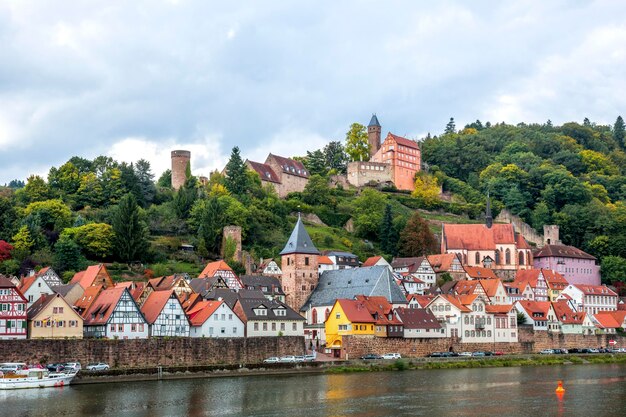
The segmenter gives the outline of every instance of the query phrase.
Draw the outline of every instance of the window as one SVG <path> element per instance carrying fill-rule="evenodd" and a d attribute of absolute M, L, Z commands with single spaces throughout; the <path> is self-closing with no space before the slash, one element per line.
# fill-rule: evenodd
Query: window
<path fill-rule="evenodd" d="M 265 323 L 267 322 L 263 323 L 263 331 L 267 331 L 268 329 L 267 323 Z"/>
<path fill-rule="evenodd" d="M 237 327 L 233 327 L 232 330 L 233 330 L 232 333 L 235 334 L 237 333 Z"/>
<path fill-rule="evenodd" d="M 131 324 L 131 332 L 136 332 L 137 325 L 135 324 Z M 70 325 L 71 327 L 71 324 Z"/>
<path fill-rule="evenodd" d="M 209 334 L 212 335 L 213 333 L 213 327 L 209 327 Z"/>
<path fill-rule="evenodd" d="M 124 325 L 122 324 L 118 324 L 118 330 L 119 332 L 123 332 L 124 330 Z"/>
<path fill-rule="evenodd" d="M 305 265 L 308 266 L 309 266 L 309 257 L 305 257 Z"/>
<path fill-rule="evenodd" d="M 292 331 L 297 331 L 297 323 L 293 322 L 295 323 L 292 323 Z"/>
<path fill-rule="evenodd" d="M 312 314 L 312 324 L 317 324 L 317 310 L 315 309 L 313 309 Z"/>
<path fill-rule="evenodd" d="M 162 334 L 165 333 L 166 329 L 166 327 L 163 323 L 161 326 L 160 324 L 160 331 Z"/>
<path fill-rule="evenodd" d="M 519 254 L 518 264 L 520 265 L 524 265 L 525 261 L 524 256 L 524 252 L 522 251 L 520 251 Z"/>
<path fill-rule="evenodd" d="M 509 265 L 511 264 L 511 254 L 510 249 L 507 248 L 505 252 L 505 262 L 508 266 Z"/>
<path fill-rule="evenodd" d="M 336 319 L 340 319 L 341 315 L 340 313 L 336 313 Z"/>
<path fill-rule="evenodd" d="M 257 322 L 255 322 L 254 325 L 254 331 L 258 331 L 259 330 L 259 326 Z"/>
<path fill-rule="evenodd" d="M 476 265 L 480 264 L 480 254 L 481 253 L 477 252 L 475 254 L 475 263 Z"/>
<path fill-rule="evenodd" d="M 280 327 L 281 331 L 285 331 L 285 323 L 281 323 Z"/>
<path fill-rule="evenodd" d="M 271 326 L 272 331 L 276 331 L 276 322 L 273 322 L 272 321 Z"/>
<path fill-rule="evenodd" d="M 225 334 L 226 332 L 225 326 L 224 328 L 223 326 L 220 330 L 221 334 Z"/>
<path fill-rule="evenodd" d="M 115 332 L 116 331 L 116 327 L 115 324 L 111 324 L 111 328 L 110 330 L 111 332 Z"/>

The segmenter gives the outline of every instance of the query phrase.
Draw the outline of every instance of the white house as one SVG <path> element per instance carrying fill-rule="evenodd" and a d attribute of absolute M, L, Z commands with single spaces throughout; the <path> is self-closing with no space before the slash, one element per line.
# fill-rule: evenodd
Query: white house
<path fill-rule="evenodd" d="M 525 324 L 532 324 L 534 330 L 557 332 L 561 332 L 560 323 L 550 301 L 537 301 L 523 300 L 521 301 L 517 301 L 514 305 L 516 310 L 524 315 L 526 320 Z"/>
<path fill-rule="evenodd" d="M 213 300 L 211 301 L 202 301 L 195 305 L 188 313 L 191 324 L 190 337 L 245 337 L 245 326 L 243 322 L 225 302 L 220 300 Z"/>
<path fill-rule="evenodd" d="M 233 310 L 242 320 L 245 324 L 245 335 L 248 337 L 263 336 L 304 336 L 304 326 L 305 318 L 289 307 L 287 305 L 276 300 L 269 300 L 264 297 L 262 298 L 239 298 L 235 304 Z"/>
<path fill-rule="evenodd" d="M 271 258 L 264 261 L 261 258 L 261 262 L 257 270 L 257 273 L 260 273 L 265 276 L 275 276 L 280 277 L 282 274 L 282 269 L 278 266 L 277 262 Z"/>
<path fill-rule="evenodd" d="M 149 326 L 138 306 L 126 287 L 111 287 L 99 293 L 99 294 L 83 315 L 84 320 L 83 327 L 85 337 L 104 338 L 135 339 L 149 338 Z"/>
<path fill-rule="evenodd" d="M 441 326 L 437 319 L 429 309 L 415 308 L 399 308 L 394 311 L 396 316 L 403 324 L 403 338 L 446 338 L 445 328 Z"/>
<path fill-rule="evenodd" d="M 617 310 L 618 296 L 616 293 L 604 285 L 600 286 L 595 286 L 583 284 L 571 284 L 562 290 L 560 295 L 557 300 L 565 299 L 566 300 L 571 299 L 573 303 L 577 307 L 578 311 L 583 311 L 591 315 L 604 311 L 612 311 Z"/>
<path fill-rule="evenodd" d="M 34 275 L 22 278 L 21 283 L 19 287 L 20 292 L 25 296 L 28 301 L 28 308 L 30 308 L 42 295 L 46 295 L 53 294 L 53 291 L 48 283 L 45 279 L 43 275 Z"/>
<path fill-rule="evenodd" d="M 141 311 L 149 325 L 149 335 L 153 337 L 161 337 L 165 336 L 174 337 L 188 337 L 190 333 L 190 324 L 186 314 L 174 290 L 167 291 L 152 291 L 141 307 Z"/>

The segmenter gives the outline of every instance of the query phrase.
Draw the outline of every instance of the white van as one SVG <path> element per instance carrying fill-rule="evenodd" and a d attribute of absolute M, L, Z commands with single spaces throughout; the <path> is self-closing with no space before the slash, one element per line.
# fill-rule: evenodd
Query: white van
<path fill-rule="evenodd" d="M 384 359 L 401 359 L 401 355 L 398 353 L 385 353 L 387 354 L 383 354 L 382 357 Z"/>

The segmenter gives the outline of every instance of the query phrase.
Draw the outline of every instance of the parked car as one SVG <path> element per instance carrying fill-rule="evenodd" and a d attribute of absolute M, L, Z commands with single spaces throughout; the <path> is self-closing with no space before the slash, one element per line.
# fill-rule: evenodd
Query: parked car
<path fill-rule="evenodd" d="M 588 351 L 588 353 L 599 353 L 599 349 L 593 348 L 589 348 Z"/>
<path fill-rule="evenodd" d="M 277 357 L 269 357 L 262 362 L 267 363 L 277 363 L 281 360 Z"/>
<path fill-rule="evenodd" d="M 279 362 L 284 363 L 295 363 L 296 361 L 296 357 L 293 355 L 286 355 L 288 356 L 284 356 L 279 359 Z"/>
<path fill-rule="evenodd" d="M 472 353 L 470 352 L 460 352 L 459 355 L 461 357 L 471 357 L 472 355 Z"/>
<path fill-rule="evenodd" d="M 483 357 L 485 356 L 485 352 L 481 351 L 477 351 L 472 353 L 472 357 Z"/>
<path fill-rule="evenodd" d="M 295 362 L 303 362 L 305 361 L 305 357 L 303 355 L 301 356 L 295 356 Z"/>
<path fill-rule="evenodd" d="M 571 348 L 573 349 L 569 349 L 569 353 L 582 353 L 582 349 L 576 348 Z"/>
<path fill-rule="evenodd" d="M 86 368 L 87 370 L 94 371 L 102 371 L 107 370 L 109 369 L 109 365 L 105 363 L 95 363 L 91 364 L 88 364 Z"/>
<path fill-rule="evenodd" d="M 444 357 L 445 355 L 445 353 L 443 352 L 433 352 L 428 355 L 430 357 Z"/>
<path fill-rule="evenodd" d="M 14 373 L 18 371 L 27 367 L 25 363 L 1 363 L 0 366 L 0 372 L 7 373 Z"/>
<path fill-rule="evenodd" d="M 306 354 L 308 355 L 304 355 L 304 361 L 307 362 L 311 362 L 315 361 L 316 357 L 316 355 L 314 354 Z"/>
<path fill-rule="evenodd" d="M 496 356 L 500 356 L 504 355 L 504 352 L 500 351 L 495 351 L 494 354 Z"/>
<path fill-rule="evenodd" d="M 376 354 L 370 353 L 360 357 L 360 359 L 365 360 L 375 360 L 382 359 L 382 356 Z"/>
<path fill-rule="evenodd" d="M 401 359 L 401 355 L 398 353 L 386 353 L 382 355 L 383 360 L 384 359 Z"/>
<path fill-rule="evenodd" d="M 65 369 L 64 364 L 60 363 L 51 363 L 53 364 L 48 364 L 46 367 L 49 372 L 61 372 Z"/>
<path fill-rule="evenodd" d="M 77 372 L 81 370 L 82 368 L 81 364 L 78 362 L 70 362 L 64 364 L 65 371 Z"/>
<path fill-rule="evenodd" d="M 545 349 L 538 352 L 541 354 L 553 354 L 556 352 L 552 349 Z"/>
<path fill-rule="evenodd" d="M 484 354 L 486 356 L 494 356 L 494 353 L 490 351 L 485 351 Z"/>
<path fill-rule="evenodd" d="M 554 349 L 554 353 L 559 354 L 567 354 L 570 352 L 566 349 Z"/>

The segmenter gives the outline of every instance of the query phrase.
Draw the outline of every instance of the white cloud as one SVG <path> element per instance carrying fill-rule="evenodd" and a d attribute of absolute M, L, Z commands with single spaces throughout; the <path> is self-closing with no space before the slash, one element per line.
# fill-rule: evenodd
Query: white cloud
<path fill-rule="evenodd" d="M 297 128 L 285 128 L 271 137 L 267 140 L 262 141 L 259 145 L 247 152 L 243 152 L 244 158 L 259 162 L 264 162 L 268 154 L 271 153 L 281 156 L 289 157 L 298 156 L 306 156 L 306 152 L 322 148 L 330 141 L 329 138 L 320 135 L 316 133 Z"/>

